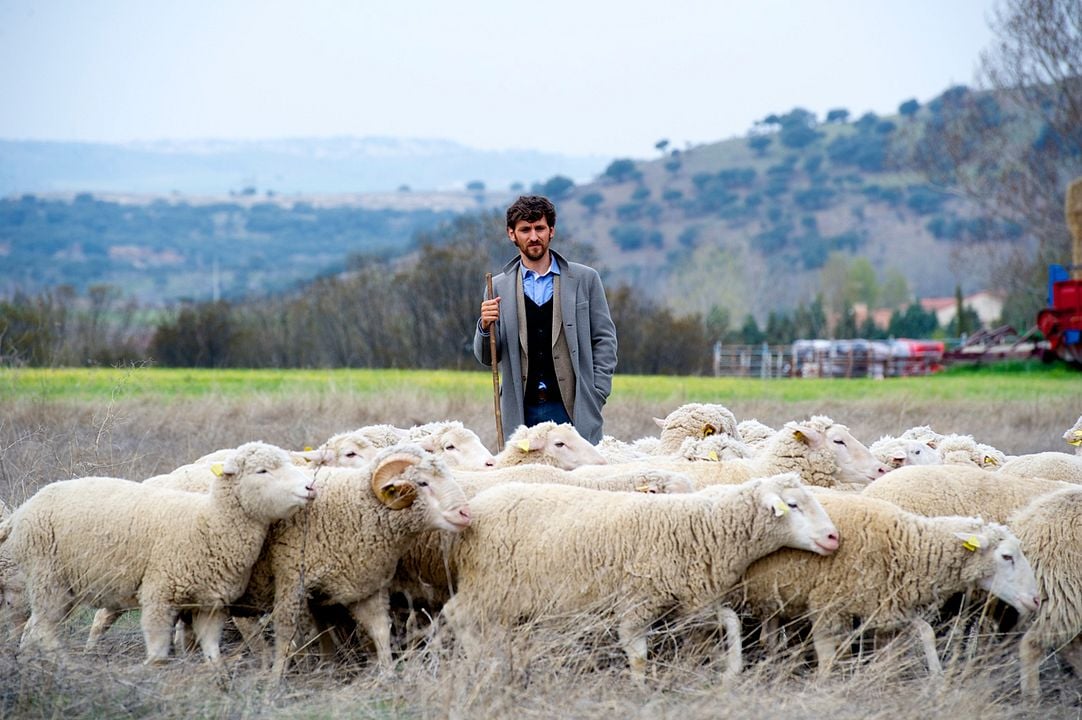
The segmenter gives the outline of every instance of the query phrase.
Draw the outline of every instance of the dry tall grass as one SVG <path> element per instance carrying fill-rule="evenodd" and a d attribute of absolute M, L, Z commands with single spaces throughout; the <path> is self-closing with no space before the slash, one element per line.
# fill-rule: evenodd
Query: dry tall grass
<path fill-rule="evenodd" d="M 1080 682 L 1052 662 L 1045 663 L 1043 705 L 1039 708 L 1024 706 L 1017 692 L 1017 665 L 1013 652 L 988 641 L 966 654 L 950 643 L 942 679 L 928 678 L 918 647 L 904 636 L 883 651 L 844 661 L 828 681 L 816 681 L 808 650 L 796 648 L 782 658 L 767 658 L 748 640 L 746 671 L 736 679 L 724 679 L 720 645 L 671 639 L 686 633 L 658 632 L 651 647 L 653 676 L 641 688 L 630 679 L 609 631 L 582 632 L 586 618 L 569 619 L 570 628 L 539 627 L 516 634 L 508 662 L 493 662 L 506 648 L 495 648 L 488 658 L 463 658 L 451 642 L 419 646 L 402 654 L 393 673 L 380 675 L 362 651 L 329 668 L 304 657 L 281 685 L 273 682 L 230 634 L 224 647 L 232 655 L 222 676 L 194 657 L 179 657 L 164 667 L 143 667 L 143 641 L 133 614 L 121 620 L 92 655 L 81 652 L 91 616 L 82 610 L 65 625 L 70 656 L 57 664 L 19 651 L 10 639 L 0 640 L 0 718 L 195 717 L 466 717 L 893 718 L 973 718 L 1082 717 Z M 411 424 L 456 417 L 494 444 L 490 406 L 400 394 L 380 398 L 308 396 L 211 400 L 89 402 L 22 400 L 7 402 L 0 417 L 0 497 L 14 507 L 47 481 L 87 475 L 112 475 L 139 479 L 174 468 L 209 451 L 259 439 L 292 448 L 315 445 L 338 431 L 373 423 Z M 753 417 L 776 427 L 789 420 L 821 412 L 849 425 L 865 444 L 916 424 L 930 424 L 939 431 L 969 433 L 1010 453 L 1063 449 L 1060 435 L 1079 415 L 1077 399 L 1052 402 L 884 402 L 791 404 L 746 402 L 729 406 L 739 419 Z M 658 432 L 650 417 L 662 417 L 689 397 L 652 405 L 615 397 L 606 409 L 606 432 L 628 440 Z"/>

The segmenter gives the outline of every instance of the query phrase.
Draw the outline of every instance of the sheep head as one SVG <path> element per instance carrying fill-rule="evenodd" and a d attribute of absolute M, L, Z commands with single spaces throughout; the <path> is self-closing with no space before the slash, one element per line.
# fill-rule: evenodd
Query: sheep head
<path fill-rule="evenodd" d="M 420 462 L 420 458 L 415 455 L 404 453 L 395 453 L 382 459 L 372 473 L 371 488 L 376 497 L 387 507 L 392 510 L 398 510 L 406 508 L 412 505 L 416 499 L 417 493 L 417 488 L 410 480 L 400 477 L 404 471 Z"/>

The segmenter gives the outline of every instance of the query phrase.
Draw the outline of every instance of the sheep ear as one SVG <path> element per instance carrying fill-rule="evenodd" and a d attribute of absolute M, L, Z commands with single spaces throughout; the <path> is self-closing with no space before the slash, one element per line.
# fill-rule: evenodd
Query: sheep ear
<path fill-rule="evenodd" d="M 906 461 L 906 453 L 899 451 L 894 454 L 889 460 L 889 465 L 894 468 L 898 468 L 903 466 Z"/>
<path fill-rule="evenodd" d="M 380 501 L 390 509 L 395 510 L 403 509 L 412 505 L 416 498 L 416 486 L 410 481 L 399 477 L 404 471 L 420 462 L 420 458 L 410 454 L 402 453 L 388 456 L 375 468 L 372 474 L 371 487 L 373 492 Z"/>
<path fill-rule="evenodd" d="M 975 552 L 981 549 L 983 545 L 982 539 L 976 533 L 954 532 L 955 537 L 962 541 L 962 544 L 965 549 L 971 552 Z"/>
<path fill-rule="evenodd" d="M 432 433 L 414 441 L 426 452 L 436 452 L 436 437 Z"/>
<path fill-rule="evenodd" d="M 229 456 L 223 463 L 214 463 L 212 466 L 212 471 L 216 477 L 229 476 L 231 477 L 239 475 L 242 469 L 242 464 L 238 462 L 236 454 Z M 217 467 L 217 472 L 213 469 Z"/>
<path fill-rule="evenodd" d="M 717 428 L 712 424 L 707 423 L 703 426 L 702 431 L 702 437 L 705 438 L 717 434 Z"/>
<path fill-rule="evenodd" d="M 516 447 L 522 452 L 527 452 L 540 450 L 544 448 L 548 436 L 537 433 L 530 433 L 524 438 L 520 440 L 516 443 Z"/>
<path fill-rule="evenodd" d="M 658 427 L 664 429 L 665 427 L 665 421 L 666 420 L 655 417 L 652 418 L 652 419 Z"/>
<path fill-rule="evenodd" d="M 815 446 L 819 444 L 823 441 L 823 434 L 817 430 L 805 425 L 792 425 L 792 430 L 794 438 L 803 443 L 810 446 Z"/>
<path fill-rule="evenodd" d="M 933 450 L 938 448 L 939 441 L 933 438 L 923 442 Z"/>
<path fill-rule="evenodd" d="M 783 500 L 779 494 L 773 492 L 769 492 L 764 495 L 763 501 L 765 506 L 769 508 L 773 511 L 775 517 L 782 517 L 788 514 L 790 511 L 788 504 Z"/>

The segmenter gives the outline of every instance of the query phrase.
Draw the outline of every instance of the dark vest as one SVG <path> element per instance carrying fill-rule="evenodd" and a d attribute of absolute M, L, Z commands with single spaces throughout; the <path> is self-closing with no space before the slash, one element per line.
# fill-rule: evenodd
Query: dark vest
<path fill-rule="evenodd" d="M 524 393 L 524 402 L 529 405 L 534 405 L 548 401 L 562 402 L 552 355 L 552 319 L 553 299 L 539 306 L 528 297 L 524 297 L 525 304 L 527 336 L 528 369 Z M 545 390 L 539 390 L 543 382 Z"/>

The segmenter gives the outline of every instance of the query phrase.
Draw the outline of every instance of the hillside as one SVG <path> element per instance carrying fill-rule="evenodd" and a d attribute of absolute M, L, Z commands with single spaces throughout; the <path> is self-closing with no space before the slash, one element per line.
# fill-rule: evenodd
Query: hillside
<path fill-rule="evenodd" d="M 866 258 L 877 271 L 880 284 L 891 274 L 904 276 L 910 293 L 923 297 L 953 295 L 957 283 L 966 293 L 993 286 L 991 259 L 1029 242 L 1020 226 L 985 216 L 963 198 L 928 184 L 910 158 L 917 143 L 927 142 L 926 129 L 941 107 L 934 102 L 907 117 L 878 118 L 870 114 L 851 122 L 839 118 L 824 124 L 802 110 L 768 118 L 745 137 L 669 152 L 651 161 L 616 160 L 594 183 L 577 187 L 560 201 L 562 227 L 580 241 L 591 242 L 610 282 L 628 281 L 664 299 L 676 310 L 706 313 L 716 304 L 738 319 L 750 311 L 762 321 L 768 311 L 810 302 L 819 291 L 829 298 L 836 275 L 822 273 L 833 257 Z"/>
<path fill-rule="evenodd" d="M 850 118 L 840 109 L 821 120 L 801 109 L 766 117 L 744 137 L 676 150 L 659 141 L 656 159 L 612 161 L 589 182 L 575 184 L 568 165 L 533 187 L 557 199 L 560 235 L 589 246 L 610 287 L 627 282 L 678 311 L 707 314 L 715 306 L 726 309 L 734 322 L 752 312 L 761 323 L 771 310 L 788 310 L 822 293 L 830 306 L 848 262 L 866 258 L 881 285 L 901 283 L 903 296 L 952 296 L 957 285 L 966 293 L 996 288 L 991 272 L 1002 256 L 1034 246 L 1027 228 L 985 215 L 960 195 L 929 185 L 914 158 L 943 155 L 944 139 L 936 135 L 953 104 L 970 96 L 965 88 L 952 88 L 922 107 L 913 100 L 902 104 L 898 116 Z M 437 227 L 455 215 L 505 206 L 514 193 L 475 183 L 472 191 L 299 194 L 252 188 L 206 197 L 174 193 L 154 196 L 96 193 L 29 195 L 0 199 L 0 294 L 68 283 L 82 289 L 93 283 L 111 283 L 146 302 L 273 294 L 347 267 L 350 255 L 400 256 L 413 250 L 419 232 L 438 239 Z M 998 113 L 1002 110 L 992 96 L 979 96 L 977 103 Z M 1037 129 L 1023 122 L 1022 142 L 1029 142 Z"/>

